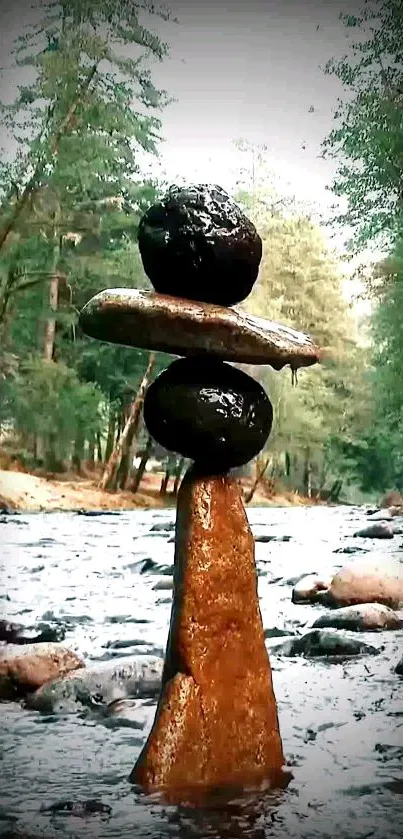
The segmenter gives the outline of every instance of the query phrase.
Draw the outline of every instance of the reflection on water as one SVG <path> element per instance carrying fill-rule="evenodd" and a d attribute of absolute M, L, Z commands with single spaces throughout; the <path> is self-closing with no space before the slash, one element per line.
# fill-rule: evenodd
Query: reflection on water
<path fill-rule="evenodd" d="M 106 717 L 98 708 L 67 708 L 49 717 L 7 702 L 0 705 L 0 836 L 67 837 L 98 837 L 102 839 L 193 839 L 292 837 L 296 839 L 378 839 L 400 837 L 403 811 L 403 681 L 393 673 L 393 666 L 402 655 L 400 631 L 359 636 L 381 650 L 378 656 L 340 662 L 271 656 L 284 750 L 294 777 L 285 790 L 254 793 L 216 794 L 181 807 L 135 790 L 127 780 L 152 724 L 156 702 L 148 699 L 120 704 L 131 709 L 126 718 Z M 173 562 L 172 529 L 174 510 L 124 512 L 118 515 L 81 516 L 68 513 L 5 517 L 0 524 L 0 542 L 2 546 L 0 606 L 1 615 L 28 625 L 51 620 L 66 628 L 66 643 L 92 662 L 120 656 L 161 653 L 166 644 L 172 594 L 166 588 Z M 399 536 L 385 543 L 352 540 L 352 535 L 365 520 L 364 510 L 345 508 L 250 509 L 249 515 L 255 535 L 276 536 L 279 541 L 256 542 L 260 600 L 264 627 L 294 634 L 309 626 L 324 609 L 291 604 L 292 583 L 301 573 L 330 572 L 352 558 L 337 549 L 362 547 L 370 555 L 401 556 Z"/>

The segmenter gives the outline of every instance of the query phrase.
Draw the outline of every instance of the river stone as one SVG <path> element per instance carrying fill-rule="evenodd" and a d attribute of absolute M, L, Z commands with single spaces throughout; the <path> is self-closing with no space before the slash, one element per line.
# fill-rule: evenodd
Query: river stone
<path fill-rule="evenodd" d="M 77 672 L 73 672 L 45 684 L 26 699 L 26 707 L 46 713 L 69 712 L 76 712 L 79 705 L 89 706 L 98 705 L 105 706 L 119 699 L 157 696 L 160 690 L 163 662 L 162 657 L 150 655 L 137 655 L 118 658 L 112 661 L 98 662 Z"/>
<path fill-rule="evenodd" d="M 156 291 L 161 293 L 228 306 L 238 303 L 249 295 L 257 278 L 262 254 L 262 241 L 253 224 L 241 210 L 219 186 L 210 186 L 202 184 L 183 187 L 172 186 L 162 200 L 150 207 L 140 220 L 138 231 L 138 243 L 144 269 Z"/>
<path fill-rule="evenodd" d="M 319 361 L 319 351 L 308 336 L 283 325 L 247 314 L 238 309 L 231 309 L 141 290 L 118 288 L 103 291 L 93 297 L 82 309 L 79 320 L 80 326 L 87 335 L 102 341 L 170 353 L 176 355 L 214 355 L 222 360 L 248 364 L 260 364 L 269 365 L 278 370 L 289 364 L 293 369 L 312 365 Z"/>
<path fill-rule="evenodd" d="M 313 624 L 314 628 L 330 627 L 338 629 L 344 629 L 352 631 L 366 631 L 395 630 L 403 627 L 403 621 L 396 612 L 386 606 L 376 603 L 368 603 L 355 606 L 343 607 L 320 616 Z"/>
<path fill-rule="evenodd" d="M 380 499 L 379 506 L 381 509 L 385 509 L 393 507 L 403 509 L 403 497 L 400 492 L 393 490 L 388 492 Z"/>
<path fill-rule="evenodd" d="M 394 515 L 388 507 L 387 509 L 377 511 L 368 515 L 368 521 L 373 522 L 378 521 L 383 522 L 387 522 L 392 520 Z"/>
<path fill-rule="evenodd" d="M 232 366 L 213 359 L 188 358 L 175 361 L 157 377 L 148 389 L 144 401 L 144 422 L 151 436 L 164 448 L 176 452 L 189 459 L 203 462 L 210 473 L 244 465 L 260 452 L 267 440 L 272 426 L 273 412 L 272 406 L 264 390 L 259 383 L 242 371 Z"/>
<path fill-rule="evenodd" d="M 26 694 L 35 691 L 47 682 L 83 667 L 85 663 L 73 652 L 57 643 L 40 643 L 23 646 L 10 644 L 0 650 L 0 698 L 12 699 Z"/>
<path fill-rule="evenodd" d="M 326 594 L 326 602 L 330 605 L 338 607 L 361 604 L 378 603 L 388 606 L 392 609 L 399 609 L 403 604 L 403 567 L 399 561 L 380 558 L 379 560 L 357 559 L 345 565 L 333 578 Z"/>
<path fill-rule="evenodd" d="M 0 620 L 0 641 L 20 645 L 47 642 L 54 642 L 64 640 L 66 632 L 64 627 L 60 626 L 51 626 L 47 624 L 41 624 L 37 627 L 28 627 L 5 620 Z"/>
<path fill-rule="evenodd" d="M 283 755 L 269 659 L 267 654 L 257 592 L 257 576 L 254 557 L 254 542 L 243 505 L 237 481 L 226 476 L 202 478 L 194 467 L 186 473 L 179 492 L 175 552 L 174 597 L 162 684 L 162 689 L 152 730 L 132 772 L 131 781 L 150 791 L 164 788 L 174 796 L 176 791 L 224 786 L 245 786 L 267 781 L 274 785 L 283 783 Z"/>
<path fill-rule="evenodd" d="M 366 654 L 375 655 L 379 653 L 378 649 L 361 641 L 356 638 L 351 638 L 339 632 L 331 632 L 327 630 L 316 629 L 312 629 L 299 638 L 292 638 L 278 644 L 273 651 L 277 654 L 282 654 L 286 656 L 301 656 L 311 658 L 321 657 L 332 658 L 346 658 Z"/>
<path fill-rule="evenodd" d="M 383 522 L 378 522 L 363 528 L 353 534 L 354 537 L 388 539 L 393 538 L 394 532 L 393 528 L 387 523 Z"/>
<path fill-rule="evenodd" d="M 403 656 L 399 661 L 395 668 L 395 672 L 399 675 L 402 675 L 403 677 Z"/>
<path fill-rule="evenodd" d="M 328 578 L 322 577 L 316 574 L 311 574 L 303 577 L 297 582 L 292 591 L 292 601 L 294 604 L 314 602 L 319 599 L 320 600 L 323 593 L 328 590 L 331 582 L 331 577 Z"/>

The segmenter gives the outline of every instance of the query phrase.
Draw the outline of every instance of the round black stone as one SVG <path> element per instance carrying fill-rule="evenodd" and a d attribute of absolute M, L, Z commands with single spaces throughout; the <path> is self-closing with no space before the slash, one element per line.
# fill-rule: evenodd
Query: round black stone
<path fill-rule="evenodd" d="M 232 366 L 214 359 L 184 358 L 173 362 L 150 386 L 146 394 L 144 404 L 144 421 L 151 436 L 163 447 L 195 461 L 214 473 L 243 465 L 256 456 L 263 447 L 270 433 L 273 417 L 272 405 L 262 386 L 247 374 Z"/>
<path fill-rule="evenodd" d="M 153 205 L 140 220 L 138 232 L 138 244 L 145 272 L 158 293 L 187 298 L 193 300 L 222 305 L 233 305 L 245 299 L 251 291 L 257 277 L 262 254 L 262 241 L 253 224 L 223 190 L 217 186 L 198 185 L 184 188 L 172 187 L 160 203 Z"/>

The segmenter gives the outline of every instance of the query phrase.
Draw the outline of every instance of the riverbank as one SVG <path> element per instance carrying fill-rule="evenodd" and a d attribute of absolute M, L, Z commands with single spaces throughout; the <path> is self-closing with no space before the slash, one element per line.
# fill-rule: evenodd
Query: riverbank
<path fill-rule="evenodd" d="M 84 511 L 103 510 L 157 509 L 176 505 L 176 500 L 173 494 L 160 495 L 161 474 L 156 473 L 145 475 L 139 492 L 135 494 L 124 491 L 111 493 L 99 489 L 95 479 L 66 476 L 45 477 L 22 471 L 0 470 L 0 507 L 23 512 L 47 512 L 82 510 Z M 250 506 L 306 506 L 316 503 L 295 493 L 287 492 L 270 495 L 261 487 L 257 488 Z M 245 489 L 249 488 L 250 483 L 246 480 L 241 482 Z"/>

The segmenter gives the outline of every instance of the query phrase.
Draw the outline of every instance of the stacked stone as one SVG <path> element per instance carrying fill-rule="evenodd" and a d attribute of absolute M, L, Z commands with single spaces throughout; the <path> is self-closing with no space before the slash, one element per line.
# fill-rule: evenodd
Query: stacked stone
<path fill-rule="evenodd" d="M 228 475 L 230 469 L 247 463 L 262 449 L 270 433 L 274 413 L 267 394 L 254 379 L 226 362 L 271 364 L 274 368 L 307 366 L 318 361 L 317 349 L 308 337 L 280 325 L 252 317 L 232 307 L 248 296 L 257 278 L 262 252 L 262 242 L 254 226 L 220 187 L 195 186 L 182 189 L 175 187 L 143 216 L 139 228 L 139 247 L 145 270 L 157 293 L 116 290 L 103 292 L 88 303 L 80 316 L 83 331 L 103 340 L 166 351 L 186 357 L 174 361 L 149 387 L 144 404 L 144 421 L 152 437 L 163 446 L 195 461 L 183 480 L 178 497 L 175 548 L 173 605 L 160 697 L 152 730 L 133 770 L 131 780 L 148 790 L 161 790 L 180 798 L 185 791 L 284 783 L 283 754 L 269 662 L 258 601 L 254 545 L 237 482 Z"/>

